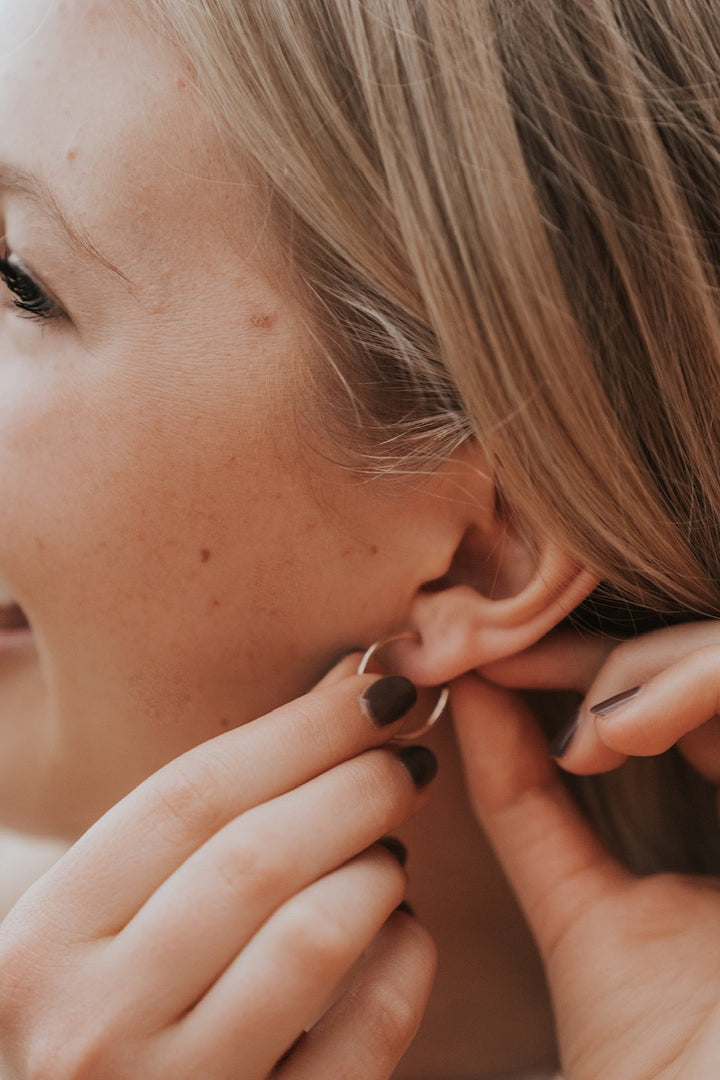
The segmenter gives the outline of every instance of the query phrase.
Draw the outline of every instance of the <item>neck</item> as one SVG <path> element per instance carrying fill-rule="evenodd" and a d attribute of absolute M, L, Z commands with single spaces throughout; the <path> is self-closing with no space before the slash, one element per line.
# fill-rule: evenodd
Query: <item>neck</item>
<path fill-rule="evenodd" d="M 556 1061 L 552 1015 L 540 961 L 519 909 L 468 804 L 461 765 L 451 724 L 444 719 L 426 741 L 439 756 L 439 770 L 434 797 L 428 807 L 399 833 L 408 846 L 409 901 L 433 935 L 439 948 L 439 969 L 433 995 L 420 1032 L 393 1080 L 478 1080 L 552 1068 Z"/>

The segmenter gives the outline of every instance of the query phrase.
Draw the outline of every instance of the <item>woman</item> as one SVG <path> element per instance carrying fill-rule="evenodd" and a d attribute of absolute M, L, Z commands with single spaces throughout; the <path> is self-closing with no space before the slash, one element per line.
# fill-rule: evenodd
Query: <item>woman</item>
<path fill-rule="evenodd" d="M 11 0 L 0 8 L 3 316 L 0 469 L 6 523 L 1 542 L 2 818 L 13 829 L 78 841 L 5 918 L 0 937 L 0 1049 L 12 1077 L 243 1077 L 483 1078 L 554 1067 L 556 1038 L 540 960 L 464 794 L 460 759 L 448 724 L 433 730 L 430 749 L 395 742 L 417 723 L 414 688 L 453 684 L 454 712 L 471 800 L 522 903 L 547 967 L 566 1078 L 709 1076 L 717 1055 L 716 890 L 699 879 L 631 878 L 572 807 L 525 703 L 498 684 L 586 693 L 578 724 L 551 747 L 574 772 L 597 772 L 695 733 L 687 756 L 713 781 L 714 623 L 672 627 L 614 650 L 610 632 L 717 611 L 716 315 L 713 249 L 715 23 L 700 3 L 675 15 L 658 6 L 389 2 L 272 4 Z M 619 836 L 638 868 L 713 869 L 714 853 L 700 830 L 707 792 L 698 782 L 692 844 Z M 431 936 L 403 910 L 402 850 L 382 837 L 406 823 L 413 901 L 439 944 L 439 978 L 417 1041 L 403 1058 L 425 1009 L 436 962 Z M 393 675 L 357 674 L 361 646 L 410 630 L 377 657 Z M 606 635 L 545 636 L 579 607 Z M 594 728 L 586 709 L 641 683 L 645 688 Z M 652 703 L 665 684 L 676 695 L 660 727 Z M 663 834 L 647 796 L 637 817 Z M 619 832 L 608 812 L 597 825 Z"/>

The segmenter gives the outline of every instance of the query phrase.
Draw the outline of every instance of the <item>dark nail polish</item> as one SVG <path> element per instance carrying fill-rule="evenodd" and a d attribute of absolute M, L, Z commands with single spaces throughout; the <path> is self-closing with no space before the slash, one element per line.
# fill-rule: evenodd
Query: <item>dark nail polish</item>
<path fill-rule="evenodd" d="M 548 748 L 548 753 L 551 757 L 560 758 L 566 753 L 571 743 L 579 725 L 579 714 L 566 726 L 556 733 L 549 743 Z"/>
<path fill-rule="evenodd" d="M 418 745 L 412 745 L 402 748 L 398 753 L 399 758 L 409 773 L 416 787 L 421 790 L 434 778 L 437 772 L 437 759 L 434 753 L 426 747 Z"/>
<path fill-rule="evenodd" d="M 407 847 L 401 840 L 394 836 L 389 835 L 380 838 L 377 843 L 384 847 L 394 855 L 400 865 L 404 867 L 407 861 L 408 853 Z"/>
<path fill-rule="evenodd" d="M 617 710 L 625 703 L 634 697 L 642 689 L 641 684 L 619 693 L 591 707 L 590 712 L 594 715 L 602 717 L 609 715 Z"/>
<path fill-rule="evenodd" d="M 395 910 L 407 914 L 412 917 L 415 917 L 415 911 L 407 901 L 402 901 Z"/>
<path fill-rule="evenodd" d="M 380 679 L 367 688 L 361 696 L 361 705 L 374 723 L 379 726 L 385 726 L 393 723 L 406 714 L 417 701 L 417 690 L 411 681 L 402 676 L 392 675 Z"/>

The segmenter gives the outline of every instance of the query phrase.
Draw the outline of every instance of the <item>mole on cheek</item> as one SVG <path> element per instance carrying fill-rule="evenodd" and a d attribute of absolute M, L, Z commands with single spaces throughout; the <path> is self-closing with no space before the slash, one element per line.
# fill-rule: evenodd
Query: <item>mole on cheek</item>
<path fill-rule="evenodd" d="M 276 323 L 276 316 L 275 312 L 265 311 L 252 314 L 250 320 L 251 324 L 254 328 L 263 329 L 270 329 Z"/>
<path fill-rule="evenodd" d="M 201 563 L 205 564 L 210 560 L 211 556 L 211 551 L 208 549 L 202 549 L 200 552 L 200 559 Z"/>

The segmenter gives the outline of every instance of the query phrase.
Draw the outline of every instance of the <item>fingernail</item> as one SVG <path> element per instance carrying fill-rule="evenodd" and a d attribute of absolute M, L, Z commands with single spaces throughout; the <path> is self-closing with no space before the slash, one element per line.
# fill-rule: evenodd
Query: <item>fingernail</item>
<path fill-rule="evenodd" d="M 407 901 L 402 901 L 395 910 L 407 914 L 412 917 L 415 917 L 415 911 Z"/>
<path fill-rule="evenodd" d="M 550 741 L 548 745 L 548 755 L 555 758 L 561 758 L 567 751 L 571 743 L 579 725 L 579 712 L 568 725 L 560 730 Z"/>
<path fill-rule="evenodd" d="M 417 701 L 417 691 L 412 682 L 403 676 L 392 675 L 380 679 L 368 687 L 361 696 L 360 701 L 364 711 L 377 726 L 386 726 L 396 721 L 406 714 Z"/>
<path fill-rule="evenodd" d="M 590 711 L 594 716 L 605 717 L 617 711 L 627 702 L 636 696 L 643 686 L 638 685 L 619 693 L 591 707 Z"/>
<path fill-rule="evenodd" d="M 405 844 L 399 838 L 389 835 L 380 838 L 377 843 L 384 847 L 394 855 L 400 865 L 404 867 L 407 861 L 408 854 L 408 850 Z"/>
<path fill-rule="evenodd" d="M 398 753 L 398 757 L 409 773 L 417 789 L 422 789 L 434 778 L 437 772 L 437 759 L 434 753 L 426 747 L 418 745 L 413 745 L 402 748 Z"/>

